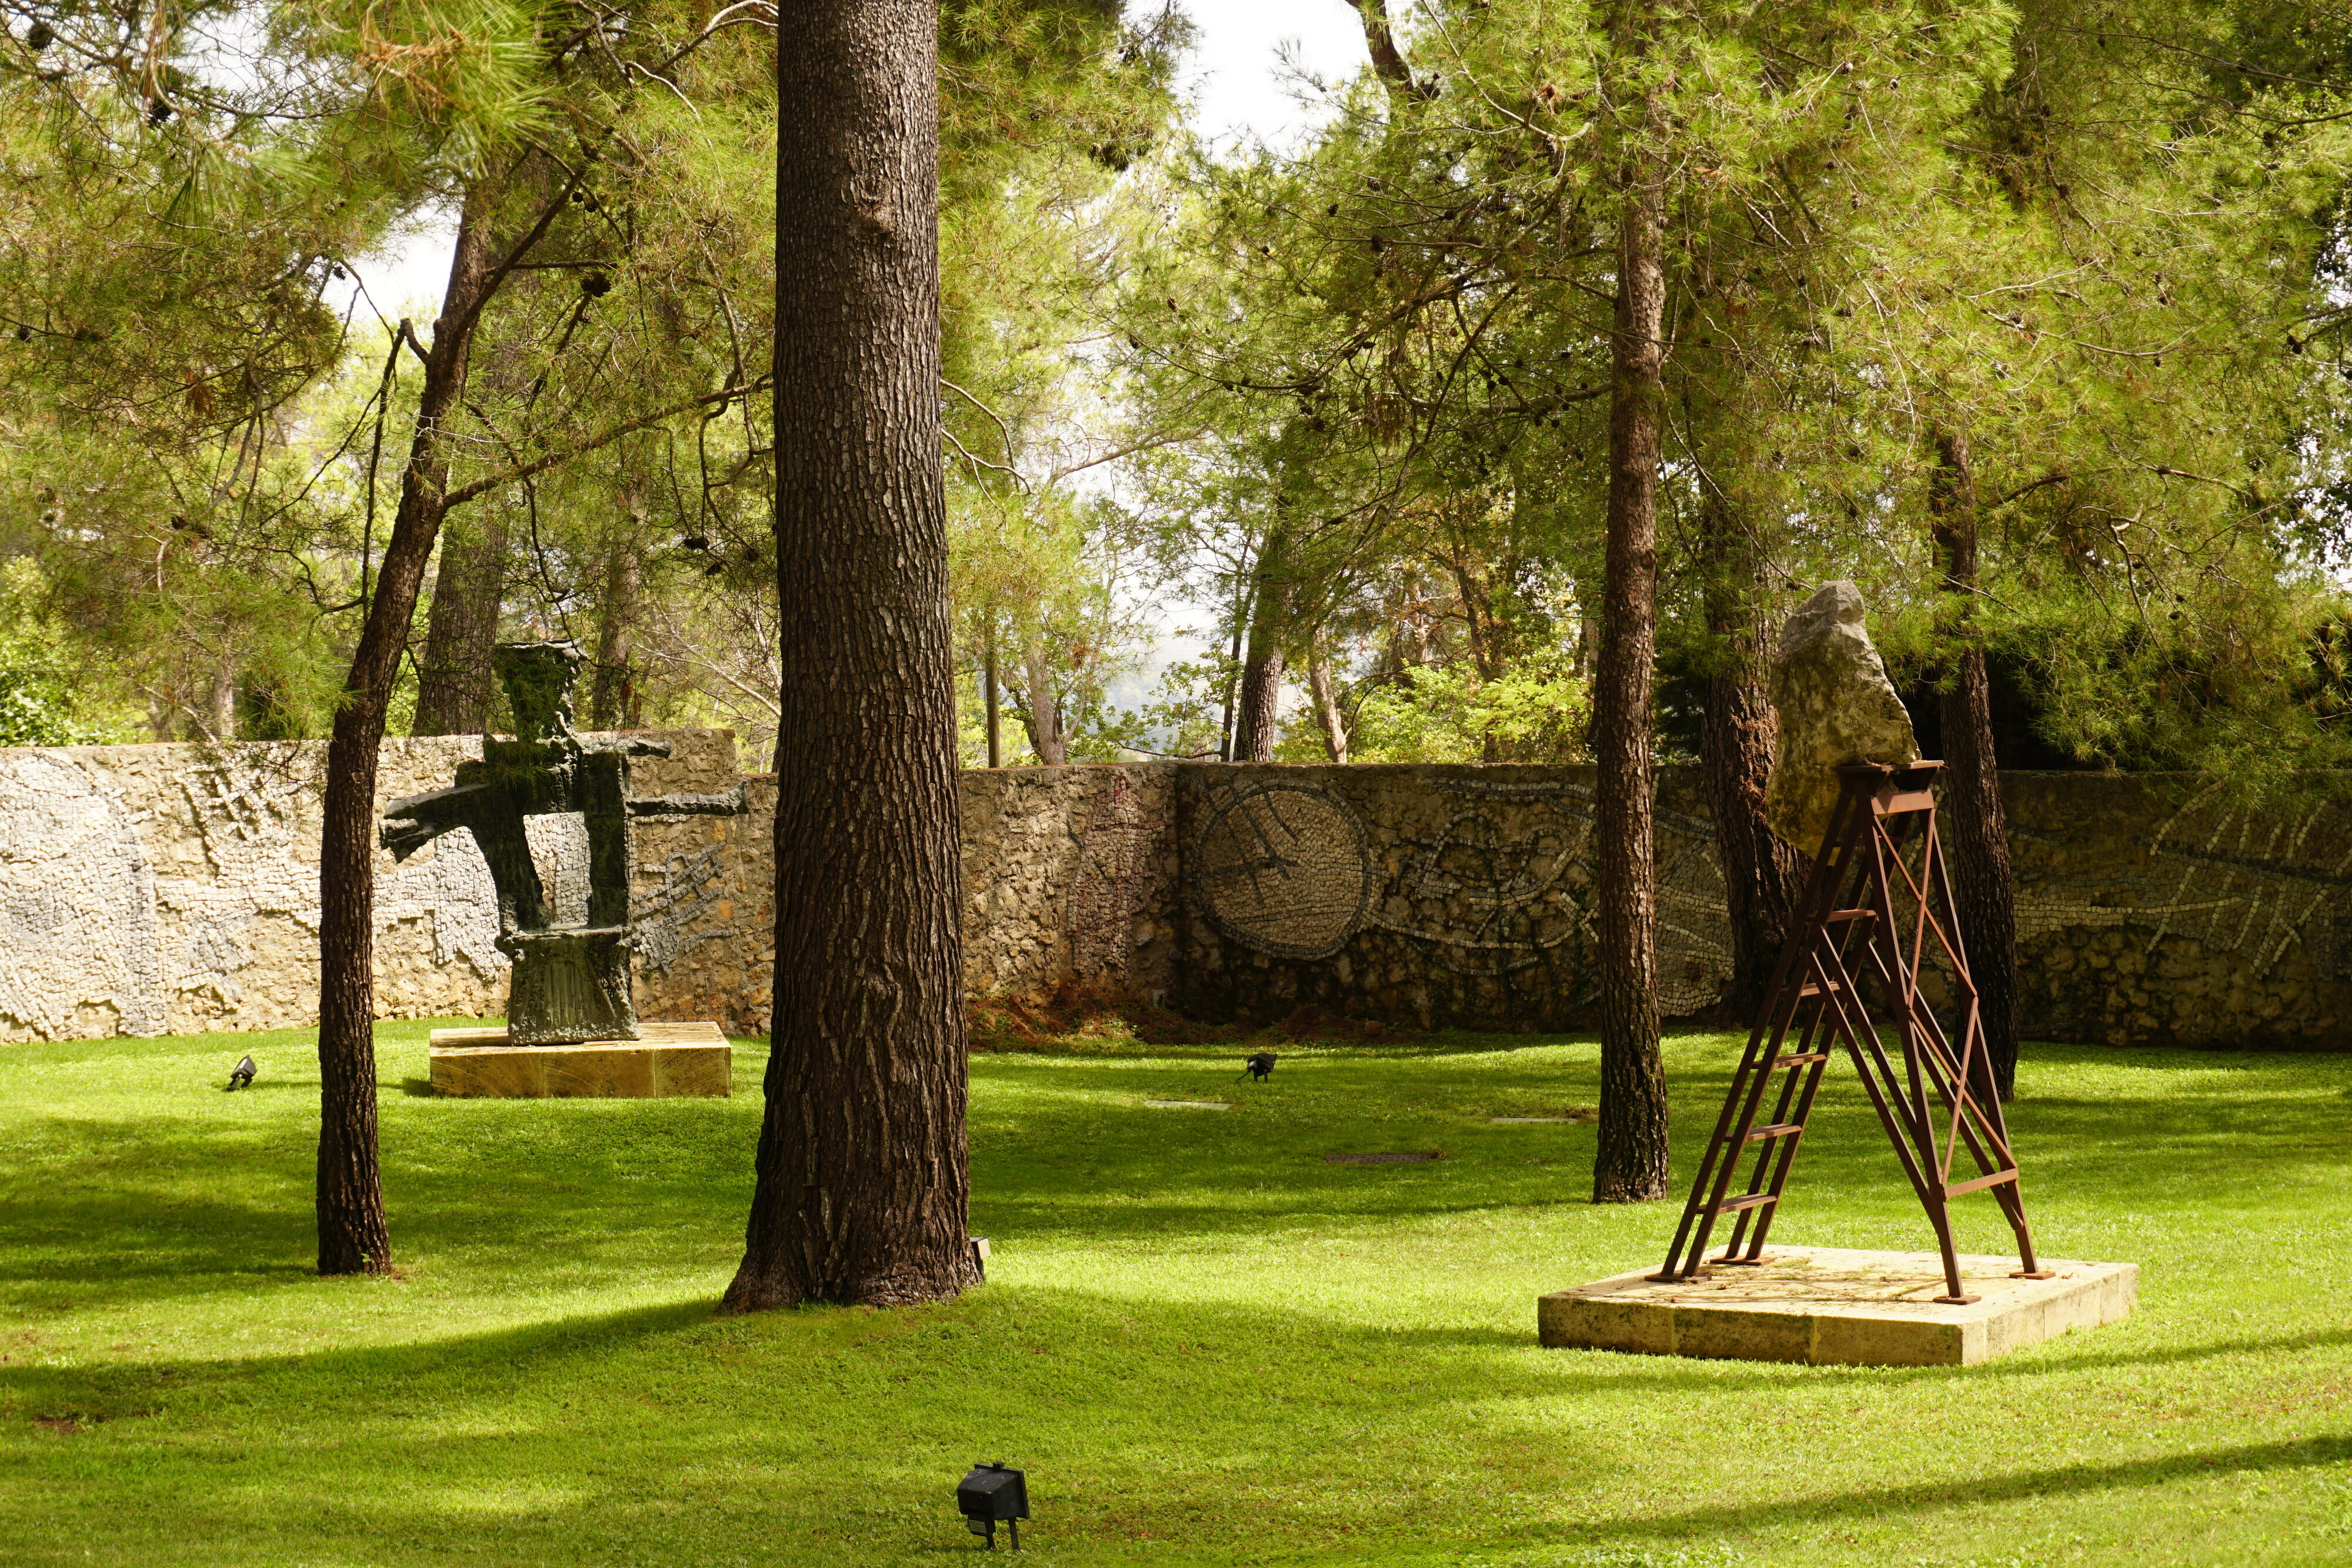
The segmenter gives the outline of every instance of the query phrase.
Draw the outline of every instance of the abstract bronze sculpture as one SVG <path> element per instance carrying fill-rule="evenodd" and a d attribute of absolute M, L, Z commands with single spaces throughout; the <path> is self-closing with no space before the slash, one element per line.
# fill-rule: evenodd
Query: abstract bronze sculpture
<path fill-rule="evenodd" d="M 459 764 L 455 787 L 390 801 L 380 841 L 399 861 L 454 829 L 469 829 L 489 869 L 499 904 L 499 947 L 513 962 L 506 1040 L 524 1047 L 639 1039 L 632 995 L 630 891 L 633 820 L 742 812 L 744 793 L 631 797 L 631 759 L 669 755 L 667 743 L 630 736 L 581 737 L 572 729 L 572 693 L 583 656 L 575 643 L 541 642 L 500 644 L 494 664 L 515 718 L 514 739 L 484 735 L 482 760 Z M 531 820 L 577 816 L 586 844 L 585 866 L 557 862 L 551 879 L 533 852 Z"/>

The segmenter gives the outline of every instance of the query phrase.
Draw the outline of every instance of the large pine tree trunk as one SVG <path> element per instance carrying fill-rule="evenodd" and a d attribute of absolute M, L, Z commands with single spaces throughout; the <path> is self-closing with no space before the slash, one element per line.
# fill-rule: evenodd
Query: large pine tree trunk
<path fill-rule="evenodd" d="M 1657 1007 L 1652 753 L 1656 571 L 1656 504 L 1664 348 L 1663 106 L 1654 88 L 1638 145 L 1625 158 L 1612 354 L 1612 372 L 1601 640 L 1594 688 L 1593 745 L 1598 769 L 1595 822 L 1597 962 L 1602 1007 L 1600 1110 L 1594 1185 L 1596 1202 L 1638 1201 L 1664 1197 L 1668 1187 L 1668 1118 Z M 1628 32 L 1620 46 L 1646 55 L 1657 24 L 1649 5 L 1628 3 Z"/>
<path fill-rule="evenodd" d="M 497 691 L 491 654 L 497 642 L 507 562 L 507 536 L 503 518 L 493 507 L 446 530 L 430 609 L 425 649 L 418 666 L 418 696 L 413 733 L 419 736 L 478 734 L 488 729 Z"/>
<path fill-rule="evenodd" d="M 1991 723 L 1988 672 L 1973 610 L 1978 583 L 1978 512 L 1969 444 L 1964 434 L 1945 429 L 1936 434 L 1937 462 L 1930 483 L 1929 511 L 1947 601 L 1948 681 L 1939 704 L 1944 748 L 1938 821 L 1952 876 L 1960 936 L 1977 988 L 1982 1030 L 2000 1096 L 2013 1095 L 2018 1051 L 2019 982 L 2013 885 Z"/>
<path fill-rule="evenodd" d="M 372 959 L 376 778 L 386 713 L 424 578 L 442 520 L 450 459 L 446 423 L 463 402 L 476 315 L 489 282 L 488 193 L 479 183 L 469 190 L 425 372 L 396 517 L 334 721 L 327 761 L 320 854 L 320 967 L 319 1046 L 322 1080 L 316 1189 L 319 1271 L 330 1275 L 388 1270 L 391 1252 L 378 1164 Z"/>
<path fill-rule="evenodd" d="M 968 1241 L 957 746 L 939 409 L 936 9 L 934 0 L 798 0 L 780 16 L 779 139 L 775 404 L 778 570 L 784 615 L 776 852 L 774 1024 L 745 1255 L 723 1306 L 737 1312 L 814 1301 L 888 1304 L 950 1297 L 976 1278 Z"/>
<path fill-rule="evenodd" d="M 1777 733 L 1777 716 L 1769 697 L 1764 602 L 1755 546 L 1725 497 L 1712 494 L 1702 514 L 1703 609 L 1717 661 L 1708 672 L 1700 759 L 1724 880 L 1732 951 L 1731 976 L 1721 1002 L 1724 1014 L 1746 1027 L 1762 1007 L 1770 972 L 1788 936 L 1804 876 L 1799 855 L 1767 828 L 1763 810 Z"/>

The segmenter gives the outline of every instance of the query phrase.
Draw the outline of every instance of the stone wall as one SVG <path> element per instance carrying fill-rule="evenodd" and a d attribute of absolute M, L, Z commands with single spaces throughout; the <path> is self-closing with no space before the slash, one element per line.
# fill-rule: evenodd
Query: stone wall
<path fill-rule="evenodd" d="M 1308 1004 L 1352 1019 L 1430 1028 L 1554 1029 L 1592 1022 L 1591 769 L 1497 767 L 1265 767 L 1159 763 L 961 774 L 967 986 L 973 995 L 1038 1002 L 1070 986 L 1126 991 L 1207 1019 L 1274 1019 Z M 304 1026 L 315 1017 L 320 744 L 0 749 L 0 1033 L 12 1040 Z M 2173 777 L 2013 773 L 2006 778 L 2030 1034 L 2066 1041 L 2352 1049 L 2352 907 L 2336 906 L 2352 880 L 2352 811 L 2340 805 L 2249 810 Z M 772 961 L 773 778 L 751 779 L 744 815 L 642 821 L 636 827 L 637 1005 L 648 1020 L 716 1019 L 734 1033 L 766 1031 Z M 506 973 L 488 872 L 463 831 L 396 865 L 378 856 L 377 1000 L 383 1017 L 495 1015 L 504 1009 Z M 1728 969 L 1729 934 L 1710 827 L 1696 770 L 1664 769 L 1658 797 L 1661 997 L 1670 1016 L 1696 1016 L 1715 1006 Z M 673 732 L 671 758 L 637 764 L 637 793 L 719 793 L 738 781 L 725 732 Z M 386 742 L 379 799 L 442 786 L 478 742 L 455 737 Z M 553 820 L 533 843 L 558 862 L 572 850 Z"/>
<path fill-rule="evenodd" d="M 319 913 L 318 859 L 323 743 L 185 745 L 0 749 L 0 1036 L 15 1040 L 307 1026 L 315 1019 Z M 378 1012 L 384 1018 L 497 1014 L 504 1008 L 508 961 L 497 948 L 497 905 L 488 869 L 469 833 L 458 831 L 396 865 L 388 852 L 377 853 L 375 961 Z M 637 824 L 635 898 L 648 919 L 648 953 L 638 997 L 647 1017 L 668 1017 L 711 945 L 736 946 L 766 919 L 764 905 L 740 910 L 719 893 L 740 853 L 743 820 L 697 818 Z M 719 731 L 665 734 L 674 755 L 638 763 L 635 787 L 641 794 L 722 790 L 735 782 L 730 737 Z M 447 785 L 457 763 L 478 753 L 475 737 L 388 740 L 381 755 L 378 801 Z M 532 841 L 556 862 L 572 852 L 560 821 Z"/>
<path fill-rule="evenodd" d="M 1177 953 L 1177 865 L 1173 825 L 1176 764 L 964 771 L 961 776 L 966 989 L 974 996 L 1042 1002 L 1067 986 L 1100 987 L 1160 1001 L 1173 989 Z M 772 832 L 777 785 L 772 775 L 747 779 L 751 813 L 733 820 L 709 820 L 710 842 L 661 867 L 655 889 L 638 899 L 647 926 L 636 987 L 640 1009 L 648 1019 L 717 1019 L 734 1032 L 760 1034 L 768 1030 L 772 972 Z"/>
<path fill-rule="evenodd" d="M 1483 1029 L 1549 1029 L 1592 1022 L 1591 769 L 1485 768 L 1186 768 L 1179 789 L 1185 936 L 1177 1004 L 1202 1018 L 1274 1019 L 1309 1004 L 1354 1019 Z M 2031 1038 L 2075 1042 L 2352 1050 L 2352 907 L 2337 908 L 2352 880 L 2352 810 L 2345 803 L 2249 809 L 2186 776 L 2008 774 L 2002 782 L 2016 877 L 2025 1026 Z M 1661 769 L 1657 817 L 1660 995 L 1668 1015 L 1695 1016 L 1716 1005 L 1730 963 L 1724 888 L 1696 769 Z"/>

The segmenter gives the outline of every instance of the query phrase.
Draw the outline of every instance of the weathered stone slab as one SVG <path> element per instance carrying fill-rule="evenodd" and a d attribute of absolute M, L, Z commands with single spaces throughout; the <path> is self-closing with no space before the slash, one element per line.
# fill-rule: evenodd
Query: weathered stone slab
<path fill-rule="evenodd" d="M 1773 1246 L 1759 1267 L 1712 1267 L 1696 1280 L 1662 1284 L 1647 1279 L 1654 1267 L 1538 1298 L 1538 1338 L 1545 1346 L 1820 1364 L 1973 1365 L 2076 1328 L 2093 1328 L 2127 1315 L 2137 1296 L 2137 1269 L 2134 1264 L 2043 1260 L 2053 1279 L 2013 1280 L 2014 1257 L 1961 1256 L 1964 1291 L 1981 1299 L 1964 1306 L 1933 1301 L 1947 1288 L 1936 1253 Z"/>
<path fill-rule="evenodd" d="M 1779 722 L 1774 764 L 1767 791 L 1766 818 L 1770 831 L 1809 856 L 1819 850 L 1842 788 L 1834 768 L 1861 761 L 1907 766 L 1920 757 L 1909 718 L 1866 632 L 1863 597 L 1853 583 L 1839 581 L 1824 585 L 1791 615 L 1782 631 L 1771 674 L 1771 698 Z"/>
<path fill-rule="evenodd" d="M 530 1098 L 562 1097 L 626 1098 L 724 1097 L 731 1094 L 731 1046 L 715 1022 L 677 1024 L 640 1023 L 638 1040 L 592 1041 L 575 1045 L 522 1046 L 509 1044 L 504 1028 L 433 1030 L 428 1051 L 432 1088 L 439 1096 Z"/>

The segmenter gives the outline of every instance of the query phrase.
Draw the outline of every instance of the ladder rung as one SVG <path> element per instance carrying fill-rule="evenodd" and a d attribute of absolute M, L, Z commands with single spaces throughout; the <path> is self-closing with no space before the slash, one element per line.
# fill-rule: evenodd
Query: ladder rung
<path fill-rule="evenodd" d="M 1830 1053 L 1826 1051 L 1820 1051 L 1782 1057 L 1771 1062 L 1769 1071 L 1777 1071 L 1786 1068 L 1810 1064 L 1827 1061 Z"/>
<path fill-rule="evenodd" d="M 1831 981 L 1825 987 L 1810 983 L 1802 987 L 1799 993 L 1800 999 L 1822 995 L 1824 991 L 1844 993 L 1848 988 L 1843 982 Z"/>
<path fill-rule="evenodd" d="M 1837 923 L 1859 920 L 1869 920 L 1876 918 L 1876 911 L 1869 908 L 1852 908 L 1832 911 L 1825 917 L 1825 923 Z"/>
<path fill-rule="evenodd" d="M 1797 1124 L 1768 1124 L 1753 1129 L 1748 1133 L 1743 1140 L 1744 1143 L 1753 1143 L 1801 1133 L 1803 1125 Z"/>
<path fill-rule="evenodd" d="M 1755 1193 L 1727 1200 L 1714 1207 L 1712 1212 L 1720 1215 L 1759 1207 L 1778 1201 L 1775 1195 L 1767 1193 Z"/>
<path fill-rule="evenodd" d="M 1922 789 L 1897 793 L 1880 802 L 1874 800 L 1874 810 L 1881 817 L 1932 810 L 1936 805 L 1932 790 Z"/>
<path fill-rule="evenodd" d="M 1947 1186 L 1944 1196 L 1949 1197 L 2006 1182 L 2015 1182 L 2020 1173 L 2013 1168 L 1990 1174 L 1967 1182 Z"/>

